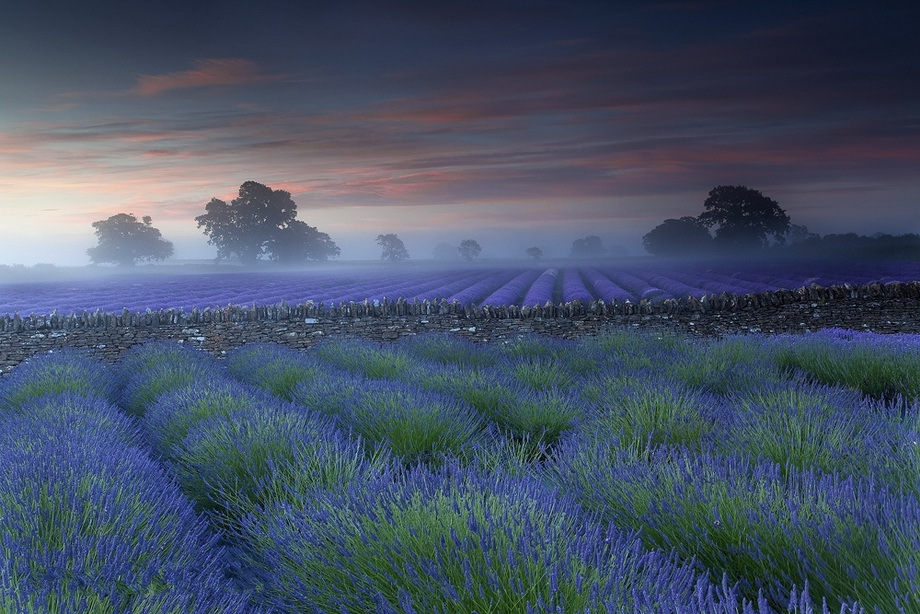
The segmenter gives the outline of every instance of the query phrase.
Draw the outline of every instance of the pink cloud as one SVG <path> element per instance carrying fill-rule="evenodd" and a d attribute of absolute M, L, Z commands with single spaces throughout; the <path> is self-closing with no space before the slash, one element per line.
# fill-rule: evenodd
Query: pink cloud
<path fill-rule="evenodd" d="M 157 75 L 139 75 L 137 85 L 131 92 L 141 96 L 154 96 L 171 90 L 220 85 L 237 85 L 279 79 L 279 76 L 261 74 L 259 67 L 248 59 L 229 59 L 200 59 L 195 61 L 193 69 Z"/>

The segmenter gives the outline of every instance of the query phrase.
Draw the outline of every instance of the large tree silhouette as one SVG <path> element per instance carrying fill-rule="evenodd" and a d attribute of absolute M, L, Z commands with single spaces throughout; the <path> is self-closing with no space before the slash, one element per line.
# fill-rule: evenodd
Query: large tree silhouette
<path fill-rule="evenodd" d="M 243 264 L 252 264 L 267 253 L 271 259 L 286 262 L 301 262 L 305 260 L 322 260 L 339 255 L 339 249 L 327 235 L 301 221 L 296 220 L 296 206 L 289 192 L 277 190 L 253 181 L 247 181 L 240 186 L 238 197 L 229 203 L 213 198 L 206 206 L 206 213 L 195 218 L 199 228 L 203 227 L 209 243 L 217 247 L 219 260 L 236 255 Z"/>
<path fill-rule="evenodd" d="M 704 204 L 705 210 L 697 219 L 708 228 L 716 227 L 714 240 L 720 247 L 743 250 L 754 249 L 767 246 L 771 237 L 778 243 L 782 244 L 790 226 L 790 218 L 775 200 L 765 196 L 759 191 L 743 186 L 717 186 L 711 190 Z"/>
<path fill-rule="evenodd" d="M 324 233 L 300 220 L 293 220 L 285 227 L 277 231 L 266 246 L 266 250 L 271 260 L 289 264 L 300 264 L 309 261 L 323 261 L 340 255 L 340 249 L 331 239 L 328 234 Z"/>
<path fill-rule="evenodd" d="M 112 263 L 123 266 L 133 266 L 137 261 L 152 260 L 163 260 L 173 255 L 173 244 L 163 239 L 159 230 L 152 226 L 151 216 L 144 216 L 140 222 L 133 214 L 120 213 L 91 224 L 99 241 L 97 245 L 86 250 L 93 264 Z"/>
<path fill-rule="evenodd" d="M 574 241 L 571 248 L 571 257 L 576 258 L 596 258 L 604 256 L 604 249 L 600 237 L 592 235 Z"/>
<path fill-rule="evenodd" d="M 677 219 L 667 219 L 642 237 L 644 249 L 655 256 L 681 256 L 699 254 L 703 254 L 712 249 L 712 238 L 708 230 L 697 218 L 687 216 Z"/>

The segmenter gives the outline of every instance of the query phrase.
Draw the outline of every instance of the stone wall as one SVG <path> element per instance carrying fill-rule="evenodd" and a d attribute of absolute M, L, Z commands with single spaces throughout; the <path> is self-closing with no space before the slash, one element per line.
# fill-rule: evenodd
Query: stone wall
<path fill-rule="evenodd" d="M 612 302 L 597 301 L 527 306 L 464 306 L 444 299 L 432 301 L 385 300 L 342 303 L 332 306 L 311 302 L 289 305 L 283 302 L 278 305 L 229 306 L 225 308 L 182 310 L 147 310 L 143 312 L 91 312 L 23 316 L 17 313 L 0 317 L 0 332 L 10 332 L 130 327 L 146 328 L 163 325 L 199 326 L 212 324 L 275 321 L 296 321 L 362 318 L 450 317 L 469 320 L 544 319 L 577 319 L 586 317 L 617 318 L 639 315 L 668 316 L 721 313 L 777 308 L 790 304 L 858 299 L 920 299 L 920 281 L 883 284 L 819 286 L 802 287 L 796 290 L 780 290 L 740 295 L 726 293 L 707 295 L 697 298 Z"/>
<path fill-rule="evenodd" d="M 271 306 L 198 313 L 197 320 L 190 314 L 169 311 L 138 314 L 94 314 L 91 326 L 75 315 L 71 321 L 57 316 L 20 318 L 16 326 L 10 318 L 0 329 L 0 373 L 6 373 L 33 354 L 65 347 L 78 347 L 101 359 L 114 362 L 132 345 L 155 339 L 173 339 L 201 347 L 217 356 L 248 342 L 277 342 L 302 349 L 330 336 L 357 336 L 380 341 L 391 341 L 407 335 L 441 331 L 481 342 L 499 341 L 534 332 L 568 338 L 597 334 L 615 327 L 627 326 L 655 330 L 673 330 L 693 336 L 708 337 L 742 333 L 803 333 L 831 326 L 884 333 L 920 333 L 920 283 L 861 288 L 857 287 L 812 288 L 742 296 L 716 296 L 653 304 L 636 304 L 633 310 L 596 302 L 589 305 L 573 304 L 513 311 L 508 308 L 461 308 L 433 314 L 372 314 L 348 307 L 324 311 L 303 311 L 307 306 Z M 379 304 L 364 307 L 385 308 Z"/>

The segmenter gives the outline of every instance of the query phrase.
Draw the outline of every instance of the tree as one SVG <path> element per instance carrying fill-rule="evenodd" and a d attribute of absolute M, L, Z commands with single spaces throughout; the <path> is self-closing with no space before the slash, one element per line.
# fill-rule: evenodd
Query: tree
<path fill-rule="evenodd" d="M 457 251 L 465 260 L 470 261 L 477 257 L 481 253 L 482 249 L 478 242 L 472 239 L 467 239 L 462 241 L 460 245 L 457 249 Z"/>
<path fill-rule="evenodd" d="M 319 232 L 317 228 L 310 226 L 301 220 L 293 220 L 285 227 L 279 230 L 266 246 L 270 259 L 285 264 L 300 264 L 310 261 L 322 261 L 336 257 L 340 254 L 340 249 L 326 233 Z"/>
<path fill-rule="evenodd" d="M 87 249 L 87 254 L 94 264 L 113 263 L 123 266 L 133 266 L 137 261 L 152 260 L 163 260 L 172 256 L 174 252 L 172 243 L 163 239 L 159 230 L 152 226 L 152 218 L 145 215 L 140 223 L 133 214 L 120 213 L 91 224 L 99 241 L 97 246 Z"/>
<path fill-rule="evenodd" d="M 527 256 L 536 261 L 541 259 L 543 255 L 542 250 L 538 247 L 531 247 L 526 250 Z"/>
<path fill-rule="evenodd" d="M 698 254 L 703 254 L 711 249 L 713 240 L 708 230 L 697 218 L 687 216 L 677 219 L 667 219 L 642 237 L 644 249 L 655 256 L 680 256 Z"/>
<path fill-rule="evenodd" d="M 409 259 L 409 255 L 401 239 L 395 234 L 381 234 L 376 237 L 376 243 L 382 247 L 381 259 L 396 262 Z"/>
<path fill-rule="evenodd" d="M 215 245 L 218 250 L 217 259 L 223 259 L 235 255 L 245 264 L 253 264 L 266 253 L 274 260 L 299 262 L 305 260 L 324 260 L 338 255 L 341 251 L 326 234 L 296 219 L 296 206 L 289 192 L 277 190 L 253 181 L 247 181 L 240 186 L 238 197 L 229 203 L 213 198 L 206 206 L 206 213 L 195 218 L 199 228 L 204 228 L 204 233 L 209 236 L 209 244 Z"/>
<path fill-rule="evenodd" d="M 785 243 L 789 245 L 793 245 L 805 243 L 814 243 L 820 240 L 820 235 L 809 231 L 806 225 L 791 224 L 785 236 Z"/>
<path fill-rule="evenodd" d="M 734 249 L 755 249 L 767 246 L 771 236 L 778 244 L 783 244 L 790 225 L 790 218 L 775 200 L 765 196 L 759 191 L 742 186 L 717 186 L 711 190 L 704 204 L 705 211 L 698 217 L 699 221 L 708 228 L 716 227 L 715 236 L 715 244 Z"/>
<path fill-rule="evenodd" d="M 571 256 L 577 258 L 596 258 L 604 255 L 604 251 L 601 240 L 598 236 L 588 236 L 582 239 L 578 239 L 572 243 Z"/>

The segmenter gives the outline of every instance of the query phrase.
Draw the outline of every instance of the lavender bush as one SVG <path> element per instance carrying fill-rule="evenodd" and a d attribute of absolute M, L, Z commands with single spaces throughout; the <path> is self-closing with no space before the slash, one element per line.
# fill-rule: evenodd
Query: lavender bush
<path fill-rule="evenodd" d="M 554 292 L 557 281 L 558 274 L 558 270 L 554 268 L 550 268 L 543 272 L 533 283 L 526 293 L 522 301 L 522 305 L 529 306 L 533 306 L 537 305 L 542 306 L 548 303 L 554 303 L 555 294 Z"/>
<path fill-rule="evenodd" d="M 158 396 L 171 390 L 206 379 L 219 371 L 214 359 L 203 351 L 170 341 L 157 341 L 134 346 L 126 353 L 119 366 L 119 376 L 121 387 L 119 405 L 132 415 L 142 416 L 146 409 L 155 402 Z"/>
<path fill-rule="evenodd" d="M 443 364 L 454 364 L 464 368 L 485 368 L 490 367 L 498 361 L 499 357 L 488 345 L 478 345 L 468 340 L 443 334 L 430 333 L 404 337 L 399 342 L 405 352 L 414 357 Z"/>
<path fill-rule="evenodd" d="M 900 397 L 906 400 L 920 398 L 920 338 L 916 335 L 882 335 L 865 332 L 856 332 L 838 329 L 826 329 L 804 337 L 780 336 L 770 342 L 773 360 L 782 368 L 801 370 L 821 382 L 851 387 L 876 398 L 889 399 Z"/>
<path fill-rule="evenodd" d="M 69 392 L 79 394 L 94 395 L 113 402 L 116 398 L 117 384 L 112 370 L 101 363 L 91 359 L 82 352 L 68 348 L 50 353 L 37 355 L 26 361 L 0 383 L 0 412 L 14 410 L 31 399 L 50 394 Z"/>
<path fill-rule="evenodd" d="M 567 442 L 546 475 L 621 527 L 639 529 L 647 546 L 669 549 L 697 559 L 716 574 L 726 573 L 751 600 L 760 592 L 777 610 L 786 605 L 791 587 L 809 584 L 814 608 L 825 600 L 833 611 L 856 603 L 883 612 L 908 612 L 917 609 L 918 556 L 920 543 L 920 507 L 914 495 L 888 491 L 870 482 L 790 468 L 785 472 L 775 463 L 734 455 L 695 454 L 667 447 L 639 451 L 619 446 L 614 439 L 599 436 L 591 441 Z"/>
<path fill-rule="evenodd" d="M 522 304 L 522 300 L 533 283 L 541 273 L 536 270 L 526 270 L 518 275 L 482 300 L 481 305 L 501 306 Z"/>
<path fill-rule="evenodd" d="M 175 460 L 175 454 L 190 431 L 201 421 L 217 416 L 226 417 L 233 414 L 254 413 L 278 406 L 280 402 L 261 389 L 218 376 L 213 376 L 171 390 L 160 395 L 144 414 L 141 420 L 141 426 L 148 442 L 159 456 L 168 460 Z"/>
<path fill-rule="evenodd" d="M 46 410 L 3 418 L 0 434 L 0 516 L 3 520 L 0 530 L 4 553 L 0 560 L 0 603 L 17 612 L 148 612 L 249 612 L 247 602 L 223 576 L 224 557 L 217 545 L 217 536 L 208 530 L 168 476 L 142 450 L 125 442 L 130 433 L 127 426 L 119 427 L 112 408 L 99 399 L 84 396 L 85 419 L 76 420 L 81 402 L 73 396 L 59 398 L 66 409 L 58 415 Z M 56 403 L 55 397 L 44 397 L 40 402 L 47 407 Z"/>
<path fill-rule="evenodd" d="M 297 480 L 333 485 L 343 477 L 335 471 L 323 471 L 337 466 L 335 459 L 329 456 L 329 442 L 341 440 L 331 422 L 307 414 L 294 404 L 267 403 L 255 410 L 251 408 L 206 418 L 194 425 L 180 444 L 174 447 L 171 456 L 173 470 L 186 494 L 201 509 L 234 519 L 271 497 L 269 493 L 278 488 L 277 482 Z M 364 454 L 355 454 L 349 449 L 345 454 L 349 457 L 362 458 Z"/>
<path fill-rule="evenodd" d="M 585 286 L 584 282 L 578 269 L 573 267 L 566 267 L 562 269 L 562 289 L 563 301 L 567 303 L 569 302 L 578 301 L 585 303 L 591 302 L 595 297 Z"/>
<path fill-rule="evenodd" d="M 315 379 L 322 370 L 322 366 L 313 356 L 277 344 L 261 343 L 252 343 L 233 349 L 227 355 L 225 366 L 230 374 L 241 381 L 257 386 L 281 398 L 290 400 L 293 389 L 298 383 Z"/>
<path fill-rule="evenodd" d="M 306 505 L 278 504 L 246 517 L 238 541 L 248 544 L 244 557 L 269 603 L 285 611 L 324 612 L 438 613 L 571 611 L 576 612 L 730 612 L 738 605 L 735 594 L 701 580 L 693 568 L 659 552 L 644 550 L 636 538 L 602 526 L 581 511 L 575 503 L 532 480 L 453 469 L 434 472 L 419 469 L 396 481 L 341 491 L 323 491 Z"/>
<path fill-rule="evenodd" d="M 399 351 L 398 347 L 391 346 L 362 339 L 330 339 L 321 343 L 311 351 L 312 355 L 327 364 L 336 366 L 375 379 L 395 379 L 417 368 L 418 361 L 408 354 Z"/>

